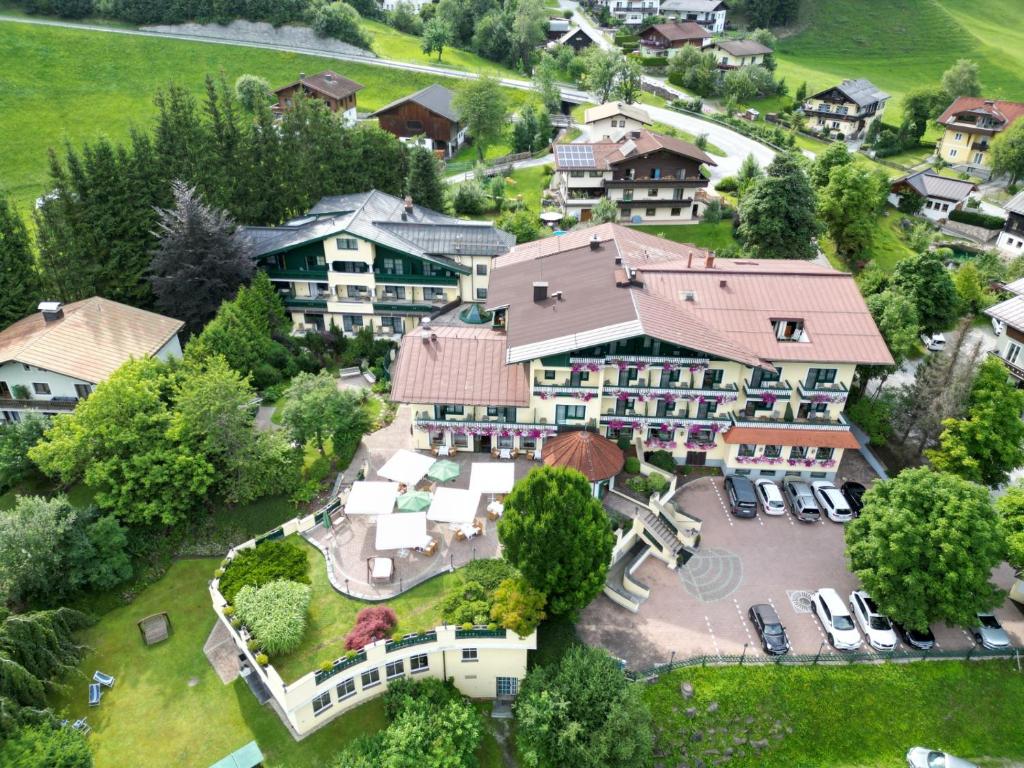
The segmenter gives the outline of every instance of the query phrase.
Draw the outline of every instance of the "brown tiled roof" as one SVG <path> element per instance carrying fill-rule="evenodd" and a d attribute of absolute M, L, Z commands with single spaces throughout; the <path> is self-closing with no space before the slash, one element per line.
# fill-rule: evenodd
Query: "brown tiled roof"
<path fill-rule="evenodd" d="M 440 326 L 430 329 L 421 329 L 403 337 L 393 372 L 391 399 L 396 402 L 508 406 L 525 406 L 529 404 L 530 390 L 526 365 L 505 365 L 505 335 L 488 328 L 470 328 L 459 326 Z"/>
<path fill-rule="evenodd" d="M 27 316 L 0 332 L 0 363 L 15 361 L 93 383 L 102 382 L 129 359 L 148 357 L 159 351 L 185 324 L 181 321 L 98 297 L 93 297 L 63 306 L 63 318 L 46 323 L 41 312 Z"/>
<path fill-rule="evenodd" d="M 310 89 L 334 99 L 342 99 L 363 89 L 364 86 L 331 70 L 327 70 L 317 74 L 305 77 L 275 90 L 275 94 L 301 84 Z"/>
<path fill-rule="evenodd" d="M 985 113 L 998 119 L 1005 121 L 1004 128 L 1019 118 L 1024 115 L 1024 103 L 998 100 L 987 100 L 981 97 L 972 97 L 964 96 L 956 99 L 942 114 L 937 121 L 941 124 L 952 122 L 954 117 L 960 113 L 970 111 Z"/>
<path fill-rule="evenodd" d="M 650 30 L 654 30 L 668 41 L 672 42 L 696 39 L 710 38 L 713 34 L 695 22 L 686 21 L 684 22 L 674 22 L 651 25 L 640 32 L 641 37 Z"/>
<path fill-rule="evenodd" d="M 588 142 L 563 143 L 555 145 L 556 169 L 561 170 L 607 170 L 628 159 L 633 159 L 663 149 L 678 155 L 712 166 L 717 165 L 712 158 L 693 144 L 673 137 L 644 130 L 637 133 L 640 135 L 625 135 L 613 141 L 607 140 Z M 580 146 L 589 148 L 593 158 L 593 162 L 584 159 L 579 150 Z"/>
<path fill-rule="evenodd" d="M 622 470 L 625 458 L 623 452 L 615 443 L 604 437 L 593 432 L 578 430 L 564 433 L 544 441 L 542 456 L 545 465 L 560 467 L 568 467 L 582 472 L 592 483 L 612 477 Z"/>
<path fill-rule="evenodd" d="M 772 49 L 754 40 L 747 40 L 720 40 L 714 43 L 713 46 L 723 50 L 733 56 L 741 57 L 773 53 Z"/>
<path fill-rule="evenodd" d="M 772 445 L 821 447 L 855 449 L 859 447 L 856 437 L 848 430 L 791 429 L 766 427 L 748 427 L 734 426 L 724 433 L 725 442 L 729 444 Z"/>

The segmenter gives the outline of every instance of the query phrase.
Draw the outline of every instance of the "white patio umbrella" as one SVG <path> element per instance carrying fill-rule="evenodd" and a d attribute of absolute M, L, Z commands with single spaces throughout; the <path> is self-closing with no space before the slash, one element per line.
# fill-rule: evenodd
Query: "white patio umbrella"
<path fill-rule="evenodd" d="M 433 457 L 405 449 L 400 449 L 377 471 L 378 476 L 405 484 L 410 487 L 419 482 L 435 462 Z"/>
<path fill-rule="evenodd" d="M 353 483 L 345 505 L 345 513 L 351 515 L 388 515 L 393 512 L 398 493 L 399 483 L 392 482 L 370 481 L 358 481 Z"/>
<path fill-rule="evenodd" d="M 490 494 L 506 494 L 511 492 L 514 484 L 514 463 L 488 462 L 471 464 L 471 474 L 469 486 L 470 490 Z"/>
<path fill-rule="evenodd" d="M 459 523 L 470 523 L 474 520 L 479 506 L 481 494 L 477 491 L 444 487 L 440 487 L 435 492 L 430 509 L 427 513 L 427 519 L 436 522 Z"/>
<path fill-rule="evenodd" d="M 377 522 L 375 546 L 377 550 L 411 549 L 422 545 L 427 536 L 426 529 L 426 513 L 420 512 L 382 517 Z"/>

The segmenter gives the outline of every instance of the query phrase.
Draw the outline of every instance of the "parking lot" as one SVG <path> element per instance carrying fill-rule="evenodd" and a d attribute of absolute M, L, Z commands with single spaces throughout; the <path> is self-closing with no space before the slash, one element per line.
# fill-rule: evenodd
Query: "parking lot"
<path fill-rule="evenodd" d="M 794 654 L 830 653 L 823 629 L 810 610 L 810 594 L 822 587 L 834 587 L 845 600 L 860 585 L 846 567 L 842 525 L 825 520 L 818 523 L 799 523 L 792 515 L 769 517 L 759 513 L 757 519 L 736 519 L 728 512 L 721 478 L 703 478 L 685 485 L 673 501 L 703 521 L 701 546 L 697 555 L 677 571 L 670 570 L 662 562 L 650 557 L 637 572 L 638 579 L 651 588 L 651 595 L 634 615 L 602 596 L 584 610 L 578 626 L 581 637 L 590 644 L 601 645 L 637 670 L 670 660 L 674 652 L 678 659 L 706 654 L 743 654 L 764 655 L 746 612 L 755 603 L 773 604 L 789 636 Z M 964 652 L 975 644 L 968 633 L 958 627 L 932 626 L 939 650 Z M 1024 645 L 1024 614 L 1009 600 L 995 612 L 1017 646 Z M 1013 571 L 1004 564 L 994 576 L 1000 586 L 1008 589 L 1013 580 Z"/>

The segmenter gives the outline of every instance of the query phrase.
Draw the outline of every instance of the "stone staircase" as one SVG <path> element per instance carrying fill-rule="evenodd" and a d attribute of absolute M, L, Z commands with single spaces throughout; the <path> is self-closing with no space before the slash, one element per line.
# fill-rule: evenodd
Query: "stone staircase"
<path fill-rule="evenodd" d="M 644 528 L 654 541 L 660 545 L 666 553 L 670 553 L 673 558 L 677 558 L 685 548 L 684 544 L 677 538 L 676 533 L 666 522 L 662 517 L 644 509 L 639 516 Z"/>

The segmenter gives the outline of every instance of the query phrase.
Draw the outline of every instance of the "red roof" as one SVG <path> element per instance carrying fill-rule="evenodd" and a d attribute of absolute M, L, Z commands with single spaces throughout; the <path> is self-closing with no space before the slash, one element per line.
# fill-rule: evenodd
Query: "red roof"
<path fill-rule="evenodd" d="M 545 440 L 542 455 L 545 465 L 560 467 L 568 467 L 582 472 L 592 483 L 612 477 L 622 470 L 625 458 L 622 450 L 613 442 L 604 437 L 593 432 L 576 430 Z"/>
<path fill-rule="evenodd" d="M 859 447 L 856 437 L 848 430 L 838 430 L 794 429 L 767 427 L 750 427 L 732 426 L 724 435 L 725 442 L 729 444 L 804 446 L 855 449 Z"/>
<path fill-rule="evenodd" d="M 1024 103 L 996 100 L 987 100 L 981 97 L 965 97 L 958 97 L 942 114 L 938 120 L 941 125 L 949 122 L 953 122 L 953 118 L 960 113 L 971 111 L 984 113 L 1004 122 L 1003 128 L 1007 127 L 1016 120 L 1024 115 Z"/>

